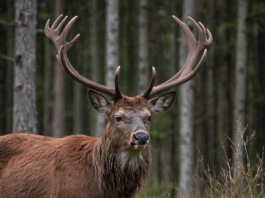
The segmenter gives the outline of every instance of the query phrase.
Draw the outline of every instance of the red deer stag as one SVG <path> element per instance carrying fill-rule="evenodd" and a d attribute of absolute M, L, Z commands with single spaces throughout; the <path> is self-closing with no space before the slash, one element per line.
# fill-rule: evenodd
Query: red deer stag
<path fill-rule="evenodd" d="M 114 89 L 98 84 L 83 77 L 73 67 L 67 57 L 67 53 L 79 36 L 78 34 L 71 42 L 66 42 L 67 35 L 71 27 L 77 18 L 76 16 L 69 22 L 60 34 L 60 31 L 67 17 L 57 26 L 63 15 L 60 15 L 50 28 L 48 19 L 45 29 L 45 33 L 54 43 L 58 52 L 57 58 L 66 73 L 80 83 L 94 90 L 88 92 L 91 103 L 96 110 L 105 114 L 109 121 L 100 138 L 95 138 L 82 135 L 74 135 L 62 138 L 53 138 L 30 134 L 11 134 L 0 137 L 0 198 L 20 198 L 25 197 L 38 198 L 130 198 L 134 196 L 147 177 L 151 161 L 149 131 L 152 114 L 161 113 L 169 108 L 175 97 L 175 91 L 149 100 L 153 96 L 182 84 L 194 77 L 199 70 L 206 57 L 207 52 L 205 48 L 211 45 L 212 41 L 211 33 L 201 23 L 197 23 L 189 17 L 199 32 L 199 39 L 198 43 L 187 25 L 174 16 L 173 17 L 185 34 L 188 44 L 188 57 L 184 66 L 177 74 L 167 81 L 157 86 L 153 87 L 156 75 L 155 69 L 153 67 L 150 85 L 142 95 L 131 98 L 122 94 L 119 88 L 119 66 L 116 72 Z M 202 57 L 194 70 L 191 69 L 204 49 Z M 111 97 L 114 101 L 109 101 L 95 90 Z"/>

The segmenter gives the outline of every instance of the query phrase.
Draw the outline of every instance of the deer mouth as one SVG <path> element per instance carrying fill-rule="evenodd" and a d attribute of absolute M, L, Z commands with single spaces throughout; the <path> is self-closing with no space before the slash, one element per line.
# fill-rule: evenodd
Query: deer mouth
<path fill-rule="evenodd" d="M 149 141 L 145 142 L 147 143 L 139 143 L 131 142 L 130 144 L 133 149 L 140 150 L 146 147 L 149 143 Z"/>

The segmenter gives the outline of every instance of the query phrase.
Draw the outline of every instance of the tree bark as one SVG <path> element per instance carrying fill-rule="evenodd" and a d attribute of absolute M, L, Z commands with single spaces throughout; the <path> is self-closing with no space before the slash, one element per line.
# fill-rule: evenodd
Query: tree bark
<path fill-rule="evenodd" d="M 98 2 L 97 0 L 93 0 L 93 8 L 92 27 L 92 44 L 93 48 L 92 50 L 93 68 L 93 81 L 96 82 L 100 83 L 100 68 L 99 63 L 98 44 L 98 14 L 97 7 Z M 96 137 L 100 137 L 105 126 L 106 118 L 105 120 L 105 115 L 96 111 L 95 112 L 95 135 Z"/>
<path fill-rule="evenodd" d="M 147 36 L 148 36 L 147 30 L 148 32 L 147 17 L 147 7 L 148 1 L 146 0 L 143 0 L 139 1 L 139 16 L 138 20 L 139 26 L 139 42 L 138 47 L 139 45 L 138 54 L 138 94 L 142 94 L 146 90 L 148 81 L 147 75 L 148 59 L 148 40 Z"/>
<path fill-rule="evenodd" d="M 119 32 L 119 28 L 118 7 L 118 0 L 108 0 L 107 3 L 106 25 L 106 68 L 105 83 L 107 87 L 114 88 L 114 86 L 115 72 L 118 65 L 118 53 L 119 47 L 118 49 L 119 44 L 118 42 Z M 97 128 L 96 131 L 96 137 L 100 137 L 104 128 L 106 121 L 105 115 L 102 114 L 97 116 L 97 122 L 99 122 L 98 126 L 104 126 L 101 128 Z"/>
<path fill-rule="evenodd" d="M 51 93 L 52 87 L 52 70 L 51 72 L 52 66 L 52 62 L 51 47 L 50 42 L 47 37 L 46 39 L 45 37 L 44 46 L 45 56 L 44 75 L 44 94 L 43 117 L 43 134 L 46 136 L 51 136 L 52 127 L 51 123 L 52 123 L 51 115 L 52 117 L 52 91 Z"/>
<path fill-rule="evenodd" d="M 241 123 L 244 127 L 245 123 L 245 112 L 246 90 L 246 77 L 247 55 L 247 20 L 246 22 L 247 17 L 248 1 L 246 0 L 238 0 L 237 23 L 236 46 L 236 57 L 235 80 L 234 102 L 233 121 L 233 141 L 236 145 L 241 143 L 240 142 L 240 138 L 238 133 L 237 132 L 237 122 L 239 119 Z M 240 146 L 241 152 L 243 152 L 243 147 L 242 145 Z M 233 162 L 234 164 L 236 159 L 233 155 Z M 241 158 L 243 157 L 241 154 Z"/>
<path fill-rule="evenodd" d="M 193 136 L 194 114 L 193 109 L 194 111 L 194 81 L 193 79 L 180 86 L 180 99 L 179 103 L 180 107 L 179 121 L 180 141 L 180 165 L 179 184 L 179 188 L 188 192 L 189 186 L 191 182 L 193 171 L 194 145 Z M 192 24 L 188 19 L 187 21 L 187 16 L 195 16 L 195 4 L 196 4 L 194 0 L 184 0 L 182 9 L 183 13 L 182 21 L 186 22 L 189 27 L 193 30 L 195 29 Z M 179 67 L 182 68 L 186 61 L 187 57 L 187 41 L 182 31 L 181 33 L 179 47 Z"/>
<path fill-rule="evenodd" d="M 208 119 L 207 124 L 207 144 L 208 142 L 207 149 L 208 153 L 207 154 L 207 163 L 212 164 L 213 157 L 215 152 L 215 140 L 216 128 L 215 119 L 216 111 L 215 113 L 214 100 L 215 96 L 214 91 L 214 82 L 213 78 L 214 74 L 214 64 L 215 66 L 214 57 L 214 41 L 211 46 L 208 50 L 208 53 L 206 61 L 207 75 L 207 115 Z M 207 14 L 206 19 L 207 27 L 212 33 L 214 36 L 215 22 L 215 0 L 207 0 Z"/>
<path fill-rule="evenodd" d="M 84 108 L 83 96 L 84 97 L 82 93 L 83 91 L 83 85 L 77 82 L 74 82 L 74 134 L 84 134 L 83 110 Z M 81 74 L 81 70 L 79 68 L 80 72 Z"/>
<path fill-rule="evenodd" d="M 73 134 L 84 134 L 84 109 L 85 111 L 84 104 L 84 91 L 84 86 L 78 82 L 74 81 L 74 91 L 73 89 L 74 96 L 73 113 L 74 123 Z M 83 70 L 82 66 L 84 58 L 83 59 L 82 53 L 77 53 L 77 62 L 79 66 L 76 67 L 76 70 L 83 74 Z M 82 49 L 82 48 L 81 44 L 77 43 L 77 47 L 78 49 Z M 80 28 L 79 28 L 80 30 L 82 29 Z"/>
<path fill-rule="evenodd" d="M 64 75 L 65 75 L 63 70 L 57 59 L 55 58 L 54 64 L 54 68 L 53 95 L 53 111 L 52 136 L 55 137 L 61 137 L 64 135 L 65 131 L 64 109 L 65 107 L 65 95 L 64 86 L 65 88 Z M 63 0 L 56 0 L 55 3 L 55 17 L 57 17 L 61 14 L 62 14 L 64 2 Z"/>
<path fill-rule="evenodd" d="M 107 87 L 114 88 L 114 86 L 115 72 L 118 66 L 118 55 L 119 45 L 118 41 L 119 33 L 119 28 L 118 7 L 118 0 L 108 0 L 107 3 L 106 26 L 107 24 L 106 31 L 106 70 L 105 83 Z"/>
<path fill-rule="evenodd" d="M 13 107 L 13 90 L 10 88 L 13 87 L 13 81 L 14 65 L 12 61 L 8 61 L 7 63 L 6 78 L 6 89 L 5 93 L 6 97 L 5 96 L 6 104 L 5 102 L 6 110 L 6 129 L 5 127 L 6 133 L 12 133 L 12 127 Z M 9 57 L 13 57 L 14 55 L 14 31 L 13 27 L 8 27 L 7 36 L 7 54 Z M 14 16 L 12 15 L 14 14 L 13 7 L 14 3 L 13 0 L 9 0 L 7 4 L 7 11 L 8 19 L 9 21 L 13 20 Z"/>
<path fill-rule="evenodd" d="M 37 133 L 37 121 L 36 98 L 36 32 L 36 22 L 37 24 L 36 15 L 36 0 L 15 0 L 15 11 L 16 9 L 15 18 L 16 23 L 15 36 L 15 58 L 14 81 L 14 100 L 13 123 L 13 133 Z"/>
<path fill-rule="evenodd" d="M 177 138 L 178 134 L 176 132 L 176 126 L 178 126 L 178 124 L 175 119 L 171 119 L 171 145 L 170 152 L 171 150 L 170 156 L 171 160 L 170 162 L 171 170 L 171 174 L 170 179 L 173 187 L 174 186 L 176 185 L 178 165 L 178 161 L 176 157 L 177 155 L 177 144 L 178 140 Z M 177 65 L 176 56 L 177 58 L 177 47 L 176 43 L 177 29 L 177 23 L 173 20 L 171 20 L 171 24 L 170 32 L 171 30 L 170 43 L 170 51 L 171 55 L 170 60 L 170 71 L 171 75 L 175 74 L 176 73 Z M 170 116 L 174 118 L 178 116 L 177 110 L 177 106 L 178 102 L 177 97 L 172 105 L 171 113 L 172 112 Z M 177 12 L 176 5 L 177 4 L 175 0 L 171 0 L 171 13 L 176 16 Z M 171 193 L 170 193 L 172 198 L 176 197 L 176 192 L 175 188 L 172 188 Z"/>

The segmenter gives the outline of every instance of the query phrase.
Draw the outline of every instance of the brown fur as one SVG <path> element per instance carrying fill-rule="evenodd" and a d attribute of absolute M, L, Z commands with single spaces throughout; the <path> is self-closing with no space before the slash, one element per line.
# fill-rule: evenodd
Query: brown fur
<path fill-rule="evenodd" d="M 129 161 L 124 165 L 122 159 L 123 153 L 129 149 L 121 146 L 124 142 L 128 135 L 123 133 L 115 128 L 115 118 L 112 116 L 121 108 L 132 110 L 131 114 L 135 114 L 139 111 L 147 108 L 147 101 L 139 96 L 134 98 L 125 97 L 111 105 L 113 105 L 111 113 L 107 115 L 109 122 L 104 130 L 101 138 L 96 138 L 80 135 L 74 135 L 63 138 L 52 138 L 29 134 L 11 134 L 0 137 L 0 197 L 7 198 L 19 198 L 23 197 L 36 198 L 99 198 L 132 198 L 140 188 L 147 176 L 151 161 L 150 149 L 148 144 L 141 151 L 141 160 L 137 161 L 136 167 L 131 166 Z M 149 131 L 149 126 L 145 128 Z"/>

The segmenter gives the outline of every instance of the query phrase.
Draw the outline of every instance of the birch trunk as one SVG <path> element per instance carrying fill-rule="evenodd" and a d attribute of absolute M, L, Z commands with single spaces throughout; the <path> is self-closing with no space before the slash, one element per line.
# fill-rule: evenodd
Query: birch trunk
<path fill-rule="evenodd" d="M 180 113 L 179 115 L 180 119 L 179 124 L 180 130 L 179 128 L 180 134 L 180 163 L 179 188 L 182 190 L 187 191 L 191 182 L 193 171 L 194 146 L 193 137 L 194 113 L 193 111 L 194 107 L 194 80 L 191 80 L 180 86 Z M 191 30 L 195 29 L 192 24 L 188 19 L 187 21 L 187 16 L 195 17 L 195 6 L 196 2 L 193 0 L 184 0 L 183 3 L 183 9 L 182 7 L 183 14 L 182 21 L 186 22 L 189 27 L 192 27 Z M 186 61 L 187 57 L 187 52 L 188 48 L 187 45 L 187 41 L 182 31 L 181 33 L 179 47 L 179 67 L 182 68 Z"/>
<path fill-rule="evenodd" d="M 238 133 L 237 132 L 237 120 L 238 122 L 239 118 L 241 123 L 244 127 L 245 123 L 245 112 L 246 90 L 246 77 L 247 55 L 247 24 L 246 20 L 247 16 L 248 1 L 246 0 L 238 0 L 237 13 L 237 23 L 236 46 L 236 57 L 235 80 L 234 102 L 233 121 L 233 142 L 236 144 L 240 144 L 240 138 Z M 240 146 L 241 152 L 243 152 L 243 148 L 242 145 Z M 235 156 L 233 156 L 233 163 L 235 163 Z M 241 154 L 241 158 L 243 157 Z"/>
<path fill-rule="evenodd" d="M 93 66 L 93 81 L 96 82 L 100 83 L 100 68 L 99 63 L 98 44 L 98 16 L 97 7 L 98 2 L 97 0 L 93 0 L 93 8 L 92 27 L 92 42 L 93 50 L 92 48 Z M 95 135 L 96 137 L 100 137 L 105 126 L 106 118 L 105 120 L 105 115 L 96 111 L 95 112 Z"/>
<path fill-rule="evenodd" d="M 139 1 L 139 16 L 138 20 L 139 26 L 139 40 L 138 59 L 138 94 L 143 94 L 147 87 L 147 83 L 148 78 L 147 77 L 148 57 L 148 41 L 147 34 L 148 36 L 147 30 L 148 32 L 147 17 L 147 5 L 148 1 L 146 0 L 143 0 Z"/>
<path fill-rule="evenodd" d="M 12 127 L 13 107 L 13 90 L 10 88 L 13 87 L 13 81 L 14 65 L 12 61 L 8 61 L 7 63 L 6 78 L 6 88 L 5 95 L 6 95 L 5 99 L 6 103 L 6 129 L 5 127 L 6 133 L 12 133 Z M 13 57 L 14 55 L 14 31 L 13 27 L 8 27 L 7 42 L 7 54 L 9 57 Z M 14 18 L 13 7 L 14 3 L 13 0 L 9 0 L 7 4 L 7 9 L 8 21 L 12 21 Z"/>
<path fill-rule="evenodd" d="M 107 4 L 106 25 L 106 68 L 105 83 L 107 87 L 114 88 L 115 71 L 118 66 L 118 46 L 119 28 L 118 7 L 118 0 L 107 0 Z M 98 126 L 104 126 L 101 128 L 97 128 L 96 131 L 96 137 L 100 137 L 101 135 L 106 122 L 106 119 L 104 114 L 96 116 L 99 123 Z"/>
<path fill-rule="evenodd" d="M 13 133 L 37 133 L 37 121 L 36 98 L 36 32 L 36 4 L 37 4 L 36 0 L 15 0 L 15 19 L 16 23 L 15 36 L 15 56 L 14 79 L 14 100 L 13 123 Z"/>
<path fill-rule="evenodd" d="M 115 72 L 118 66 L 118 46 L 119 28 L 118 7 L 118 0 L 107 0 L 107 6 L 106 23 L 107 27 L 106 28 L 106 70 L 105 83 L 107 87 L 114 88 L 114 86 Z"/>
<path fill-rule="evenodd" d="M 65 75 L 63 70 L 57 59 L 55 57 L 54 67 L 54 71 L 53 92 L 53 111 L 52 136 L 55 137 L 62 137 L 64 134 L 64 129 L 65 125 L 64 116 L 65 98 L 64 85 L 65 84 L 64 79 L 64 75 Z M 58 17 L 61 13 L 62 15 L 63 8 L 63 4 L 64 4 L 63 0 L 56 0 L 55 3 L 55 17 Z"/>

